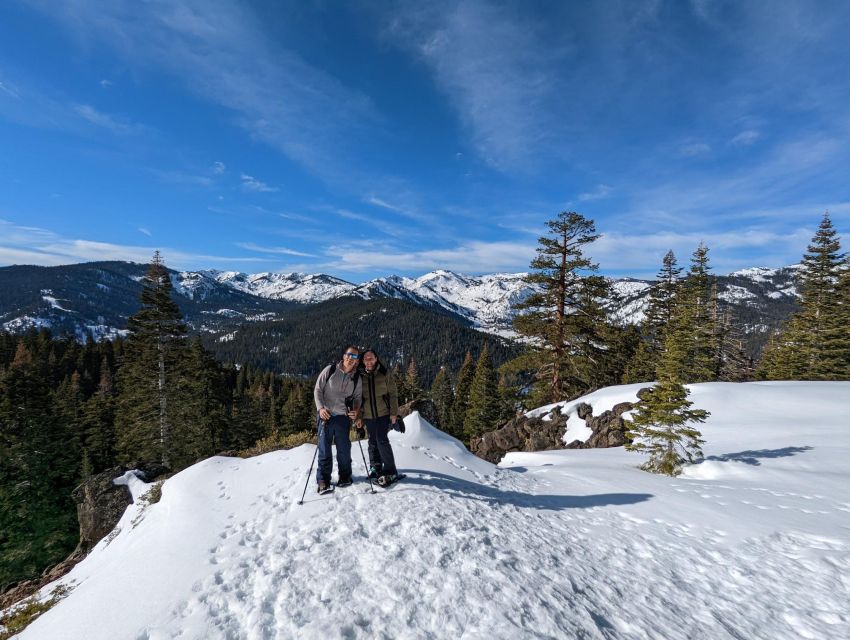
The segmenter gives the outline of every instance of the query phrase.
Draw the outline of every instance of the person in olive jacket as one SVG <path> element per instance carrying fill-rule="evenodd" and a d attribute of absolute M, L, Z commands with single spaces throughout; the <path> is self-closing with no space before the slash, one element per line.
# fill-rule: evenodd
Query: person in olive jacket
<path fill-rule="evenodd" d="M 369 476 L 373 478 L 378 478 L 387 482 L 392 482 L 396 479 L 397 473 L 394 457 L 388 434 L 390 427 L 402 430 L 399 424 L 397 389 L 392 375 L 380 361 L 374 350 L 368 349 L 362 355 L 362 417 L 368 432 L 368 448 L 370 464 Z"/>

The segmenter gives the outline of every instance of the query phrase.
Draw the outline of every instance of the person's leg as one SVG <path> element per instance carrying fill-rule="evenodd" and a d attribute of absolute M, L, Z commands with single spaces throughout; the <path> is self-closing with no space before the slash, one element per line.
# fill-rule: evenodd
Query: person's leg
<path fill-rule="evenodd" d="M 370 467 L 374 469 L 376 473 L 376 476 L 381 474 L 382 468 L 382 459 L 379 450 L 377 440 L 377 419 L 370 419 L 365 421 L 368 434 L 368 450 Z"/>
<path fill-rule="evenodd" d="M 334 437 L 336 444 L 337 464 L 339 475 L 339 481 L 342 482 L 351 479 L 352 475 L 351 447 L 350 434 L 349 435 L 350 426 L 349 418 L 345 416 L 334 416 L 332 419 L 334 426 Z"/>
<path fill-rule="evenodd" d="M 388 437 L 388 433 L 390 428 L 390 419 L 388 415 L 377 419 L 376 430 L 376 436 L 377 446 L 383 465 L 381 475 L 393 475 L 397 474 L 394 456 Z"/>
<path fill-rule="evenodd" d="M 330 424 L 320 420 L 319 422 L 318 441 L 318 462 L 316 474 L 317 483 L 321 483 L 330 484 L 332 469 L 332 451 L 331 444 L 333 437 L 333 432 Z"/>

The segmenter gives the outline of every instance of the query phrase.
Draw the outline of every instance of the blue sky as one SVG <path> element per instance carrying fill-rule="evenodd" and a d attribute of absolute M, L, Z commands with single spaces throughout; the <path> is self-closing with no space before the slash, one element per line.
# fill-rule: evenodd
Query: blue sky
<path fill-rule="evenodd" d="M 0 264 L 61 264 L 101 259 L 147 260 L 159 248 L 173 268 L 325 272 L 355 281 L 393 273 L 417 275 L 439 267 L 476 273 L 526 270 L 546 220 L 571 209 L 595 220 L 602 237 L 587 252 L 611 275 L 651 276 L 670 247 L 683 264 L 700 241 L 707 243 L 717 273 L 754 265 L 779 266 L 797 262 L 826 209 L 850 248 L 850 75 L 843 69 L 850 58 L 850 6 L 845 2 L 644 1 L 568 2 L 241 2 L 234 0 L 150 0 L 7 0 L 0 5 Z"/>

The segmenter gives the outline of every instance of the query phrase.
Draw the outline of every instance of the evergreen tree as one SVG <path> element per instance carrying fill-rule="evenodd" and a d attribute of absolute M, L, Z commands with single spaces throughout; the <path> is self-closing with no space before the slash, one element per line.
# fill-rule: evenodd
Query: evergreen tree
<path fill-rule="evenodd" d="M 687 399 L 689 392 L 679 377 L 683 363 L 689 356 L 686 345 L 672 334 L 668 334 L 657 373 L 658 381 L 641 399 L 628 422 L 626 449 L 650 455 L 649 459 L 641 468 L 648 471 L 672 476 L 679 475 L 683 462 L 692 462 L 702 457 L 701 446 L 703 442 L 700 432 L 691 423 L 704 422 L 709 414 L 703 410 L 689 408 L 694 404 Z"/>
<path fill-rule="evenodd" d="M 469 402 L 470 389 L 475 371 L 475 366 L 471 352 L 467 352 L 465 359 L 458 374 L 451 414 L 452 419 L 451 428 L 448 432 L 453 436 L 459 439 L 463 439 L 464 435 L 464 422 Z"/>
<path fill-rule="evenodd" d="M 654 380 L 660 354 L 662 350 L 666 330 L 673 318 L 676 296 L 680 286 L 679 276 L 682 269 L 678 266 L 674 252 L 670 249 L 664 257 L 655 282 L 650 288 L 649 298 L 644 320 L 641 325 L 641 339 L 634 357 L 628 364 L 623 379 L 624 384 Z"/>
<path fill-rule="evenodd" d="M 493 367 L 489 352 L 489 346 L 485 343 L 478 360 L 470 387 L 469 402 L 464 421 L 464 434 L 466 442 L 496 428 L 500 415 L 500 399 L 498 391 L 498 377 Z"/>
<path fill-rule="evenodd" d="M 185 435 L 182 431 L 188 425 L 176 423 L 176 413 L 185 397 L 180 397 L 178 381 L 190 372 L 180 369 L 186 362 L 186 328 L 178 307 L 172 299 L 172 286 L 169 273 L 157 251 L 142 282 L 141 309 L 129 318 L 127 325 L 130 335 L 126 342 L 124 360 L 119 370 L 118 381 L 119 395 L 116 414 L 117 447 L 120 458 L 125 461 L 138 459 L 160 461 L 167 466 L 178 466 L 188 460 L 175 460 L 172 451 L 180 446 Z"/>
<path fill-rule="evenodd" d="M 800 310 L 792 315 L 782 331 L 772 337 L 761 361 L 759 375 L 769 379 L 846 380 L 848 375 L 845 357 L 850 323 L 850 315 L 846 306 L 841 304 L 842 290 L 842 256 L 839 238 L 826 212 L 803 258 L 800 273 Z"/>
<path fill-rule="evenodd" d="M 70 494 L 78 478 L 80 461 L 76 448 L 68 445 L 74 442 L 74 435 L 54 412 L 50 389 L 49 369 L 44 366 L 49 360 L 49 344 L 38 344 L 32 351 L 19 341 L 14 359 L 0 381 L 0 509 L 0 586 L 35 575 L 64 558 L 76 546 L 78 531 L 75 508 Z"/>
<path fill-rule="evenodd" d="M 407 386 L 407 375 L 402 372 L 401 360 L 393 367 L 391 374 L 393 377 L 396 385 L 399 402 L 399 406 L 410 401 L 411 393 Z"/>
<path fill-rule="evenodd" d="M 520 313 L 514 319 L 514 329 L 534 346 L 523 357 L 527 366 L 537 372 L 537 386 L 543 399 L 554 401 L 594 388 L 602 377 L 609 375 L 608 364 L 611 356 L 606 347 L 607 317 L 599 302 L 610 294 L 606 279 L 593 274 L 599 267 L 583 254 L 584 246 L 599 238 L 593 222 L 574 212 L 561 212 L 556 219 L 546 222 L 551 235 L 539 238 L 536 258 L 531 263 L 527 282 L 538 289 L 515 307 Z"/>
<path fill-rule="evenodd" d="M 407 396 L 407 399 L 403 402 L 409 402 L 421 398 L 423 394 L 419 380 L 417 363 L 415 359 L 411 358 L 409 362 L 405 378 L 405 385 L 404 385 Z"/>
<path fill-rule="evenodd" d="M 454 395 L 448 373 L 445 367 L 441 367 L 435 378 L 431 389 L 430 396 L 436 407 L 439 420 L 438 426 L 445 431 L 448 431 L 452 422 L 451 411 L 454 400 Z"/>
<path fill-rule="evenodd" d="M 82 432 L 82 443 L 88 474 L 85 469 L 80 473 L 83 479 L 91 474 L 97 473 L 113 466 L 115 462 L 115 439 L 114 424 L 115 402 L 113 378 L 105 355 L 100 368 L 101 373 L 97 391 L 87 400 L 83 409 Z"/>

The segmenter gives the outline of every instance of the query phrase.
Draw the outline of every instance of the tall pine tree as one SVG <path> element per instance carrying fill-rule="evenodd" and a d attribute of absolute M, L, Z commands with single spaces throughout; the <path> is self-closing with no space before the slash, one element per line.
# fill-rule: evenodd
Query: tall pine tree
<path fill-rule="evenodd" d="M 528 368 L 537 372 L 536 384 L 539 400 L 557 401 L 591 389 L 610 375 L 609 362 L 611 356 L 606 347 L 607 317 L 599 302 L 609 296 L 609 285 L 605 279 L 595 274 L 598 268 L 584 253 L 585 246 L 599 238 L 593 222 L 574 212 L 561 212 L 555 220 L 548 221 L 549 235 L 539 238 L 536 258 L 531 263 L 527 282 L 537 290 L 515 307 L 520 313 L 514 318 L 513 327 L 532 347 L 522 358 Z"/>
<path fill-rule="evenodd" d="M 172 298 L 172 285 L 169 273 L 157 250 L 142 281 L 141 308 L 128 319 L 127 327 L 130 333 L 125 346 L 124 359 L 118 373 L 119 394 L 116 413 L 117 448 L 121 461 L 137 460 L 158 461 L 167 466 L 178 466 L 187 462 L 186 458 L 174 460 L 173 450 L 182 448 L 185 425 L 178 422 L 179 403 L 187 398 L 179 393 L 181 378 L 189 374 L 182 368 L 187 361 L 186 327 L 178 307 Z"/>
<path fill-rule="evenodd" d="M 470 386 L 469 401 L 464 421 L 464 437 L 467 442 L 474 438 L 497 428 L 501 411 L 498 384 L 498 377 L 491 360 L 488 345 L 485 343 L 479 356 L 474 375 Z"/>
<path fill-rule="evenodd" d="M 454 400 L 451 411 L 452 420 L 451 427 L 448 431 L 450 434 L 459 439 L 463 439 L 464 435 L 464 422 L 469 402 L 470 389 L 475 371 L 475 365 L 471 352 L 467 353 L 457 377 L 457 381 L 454 394 Z"/>

